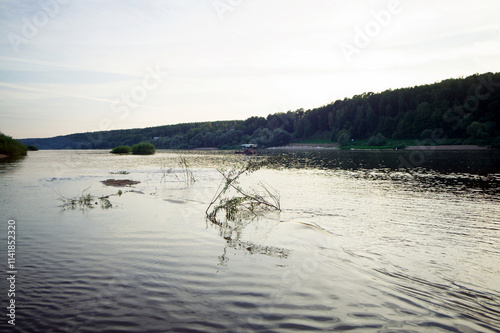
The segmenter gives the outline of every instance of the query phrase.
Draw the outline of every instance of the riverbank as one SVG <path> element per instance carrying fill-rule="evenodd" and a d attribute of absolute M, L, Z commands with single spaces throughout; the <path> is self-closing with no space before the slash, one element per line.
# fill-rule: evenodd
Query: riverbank
<path fill-rule="evenodd" d="M 376 147 L 364 146 L 352 146 L 344 147 L 340 148 L 337 144 L 301 144 L 296 143 L 283 146 L 266 148 L 272 150 L 337 150 L 339 149 L 350 150 L 397 150 L 391 146 Z M 421 150 L 432 151 L 463 151 L 478 150 L 482 151 L 491 150 L 492 148 L 476 145 L 439 145 L 433 146 L 417 145 L 412 146 L 408 146 L 404 148 L 398 148 L 402 150 L 417 151 Z"/>
<path fill-rule="evenodd" d="M 347 150 L 382 150 L 395 150 L 418 151 L 423 151 L 421 150 L 430 151 L 484 151 L 491 150 L 492 148 L 476 145 L 437 145 L 433 146 L 419 145 L 409 146 L 402 148 L 390 146 L 377 147 L 375 146 L 343 147 L 340 149 Z"/>
<path fill-rule="evenodd" d="M 316 150 L 320 149 L 335 150 L 339 149 L 339 148 L 338 144 L 334 143 L 301 143 L 293 143 L 285 146 L 273 147 L 271 147 L 267 149 L 274 150 Z"/>
<path fill-rule="evenodd" d="M 489 150 L 492 148 L 475 145 L 438 145 L 436 146 L 409 146 L 404 149 L 409 150 L 425 150 L 446 151 L 454 151 L 475 150 Z"/>

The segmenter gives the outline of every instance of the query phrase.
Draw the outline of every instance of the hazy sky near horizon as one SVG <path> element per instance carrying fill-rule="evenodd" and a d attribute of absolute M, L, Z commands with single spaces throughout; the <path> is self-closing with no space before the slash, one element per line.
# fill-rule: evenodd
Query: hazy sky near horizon
<path fill-rule="evenodd" d="M 126 128 L 137 128 L 187 122 L 241 119 L 302 108 L 312 108 L 368 91 L 374 92 L 435 82 L 448 78 L 500 70 L 500 0 L 422 0 L 418 1 L 400 0 L 113 0 L 46 0 L 36 1 L 0 0 L 0 131 L 16 138 L 48 137 L 73 133 Z"/>

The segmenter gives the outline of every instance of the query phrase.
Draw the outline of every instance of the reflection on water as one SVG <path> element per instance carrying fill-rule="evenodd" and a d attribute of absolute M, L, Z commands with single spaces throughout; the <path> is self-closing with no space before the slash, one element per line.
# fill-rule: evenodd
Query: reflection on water
<path fill-rule="evenodd" d="M 383 150 L 378 151 L 362 150 L 349 151 L 339 150 L 329 150 L 325 151 L 298 151 L 285 153 L 293 157 L 289 162 L 289 166 L 306 168 L 313 167 L 327 169 L 360 170 L 386 169 L 394 171 L 396 170 L 421 168 L 445 174 L 450 173 L 466 173 L 484 175 L 500 172 L 499 164 L 500 160 L 500 151 L 495 150 L 487 151 L 405 151 Z M 270 151 L 269 154 L 284 154 L 281 152 L 276 152 Z M 418 159 L 413 155 L 418 154 Z"/>
<path fill-rule="evenodd" d="M 291 158 L 285 166 L 289 168 L 314 168 L 328 170 L 343 170 L 348 177 L 361 178 L 371 180 L 385 180 L 394 183 L 402 183 L 406 187 L 409 183 L 414 186 L 413 190 L 456 192 L 479 192 L 483 194 L 490 195 L 492 199 L 498 199 L 500 186 L 500 151 L 427 151 L 419 152 L 389 151 L 303 151 L 288 153 Z M 413 160 L 412 154 L 423 154 L 414 165 L 407 161 Z"/>
<path fill-rule="evenodd" d="M 249 217 L 247 220 L 239 219 L 232 221 L 224 221 L 215 225 L 219 230 L 219 234 L 226 242 L 223 253 L 219 258 L 220 262 L 220 265 L 227 265 L 229 258 L 227 254 L 227 248 L 230 248 L 241 251 L 246 251 L 250 254 L 258 254 L 272 256 L 280 258 L 289 258 L 290 250 L 273 246 L 257 244 L 250 241 L 243 240 L 243 235 L 245 228 L 252 223 L 256 224 L 258 222 L 256 217 Z M 213 222 L 207 219 L 207 223 L 213 223 Z"/>
<path fill-rule="evenodd" d="M 14 329 L 2 320 L 0 331 L 39 332 L 236 332 L 344 331 L 417 332 L 423 331 L 494 332 L 500 330 L 500 211 L 499 198 L 500 162 L 498 152 L 426 152 L 425 159 L 413 167 L 401 166 L 401 158 L 411 159 L 408 152 L 361 152 L 341 151 L 289 152 L 291 158 L 281 167 L 265 169 L 241 178 L 241 185 L 248 189 L 262 182 L 280 191 L 282 212 L 262 216 L 258 219 L 241 219 L 216 225 L 206 220 L 205 211 L 222 179 L 216 168 L 231 168 L 248 158 L 225 152 L 160 152 L 153 156 L 115 156 L 104 151 L 40 151 L 21 160 L 0 164 L 0 183 L 1 209 L 5 216 L 16 220 L 18 277 L 16 299 L 18 320 Z M 122 194 L 107 197 L 112 205 L 109 209 L 61 210 L 59 197 L 77 198 L 85 188 L 95 199 L 122 190 Z M 188 184 L 179 180 L 182 170 L 178 163 L 178 153 L 185 157 L 191 166 L 196 183 Z M 140 182 L 121 188 L 109 187 L 101 182 L 110 178 Z M 1 246 L 1 256 L 7 256 L 6 247 Z"/>
<path fill-rule="evenodd" d="M 12 157 L 0 158 L 0 174 L 4 174 L 8 172 L 12 172 L 13 171 L 21 165 L 24 160 L 25 160 L 26 156 L 20 156 L 16 157 Z"/>

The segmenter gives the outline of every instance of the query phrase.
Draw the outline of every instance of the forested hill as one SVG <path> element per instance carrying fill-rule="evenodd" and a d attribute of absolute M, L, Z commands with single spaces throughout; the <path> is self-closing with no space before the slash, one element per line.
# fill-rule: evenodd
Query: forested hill
<path fill-rule="evenodd" d="M 87 149 L 110 148 L 122 145 L 132 145 L 142 141 L 152 142 L 157 148 L 179 148 L 183 149 L 207 147 L 229 148 L 244 143 L 255 143 L 261 146 L 283 145 L 293 141 L 318 140 L 339 142 L 344 145 L 352 139 L 361 140 L 370 138 L 407 139 L 428 143 L 500 145 L 500 73 L 485 73 L 457 79 L 450 79 L 437 83 L 376 93 L 365 93 L 310 110 L 299 110 L 273 114 L 266 117 L 252 117 L 242 121 L 222 121 L 169 125 L 140 129 L 120 130 L 75 134 L 43 139 L 21 139 L 24 144 L 37 146 L 41 149 Z"/>

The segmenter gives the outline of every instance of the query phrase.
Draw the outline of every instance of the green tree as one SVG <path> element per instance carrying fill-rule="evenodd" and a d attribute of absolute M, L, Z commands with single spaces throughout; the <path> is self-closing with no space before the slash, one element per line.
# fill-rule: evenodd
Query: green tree
<path fill-rule="evenodd" d="M 346 130 L 342 130 L 337 136 L 337 141 L 340 146 L 344 146 L 349 144 L 351 141 L 351 133 Z"/>
<path fill-rule="evenodd" d="M 496 129 L 496 125 L 495 123 L 490 121 L 485 123 L 477 122 L 479 121 L 474 121 L 468 126 L 466 130 L 468 135 L 473 139 L 485 139 L 491 136 L 493 136 Z"/>
<path fill-rule="evenodd" d="M 276 146 L 283 146 L 291 142 L 291 134 L 286 131 L 280 128 L 276 128 L 272 133 L 271 141 L 271 145 Z"/>
<path fill-rule="evenodd" d="M 375 136 L 370 137 L 368 144 L 370 146 L 383 146 L 387 144 L 387 140 L 385 136 L 380 133 L 379 133 Z"/>
<path fill-rule="evenodd" d="M 253 133 L 251 141 L 259 146 L 263 146 L 265 147 L 270 145 L 271 144 L 272 132 L 267 128 L 259 128 Z"/>
<path fill-rule="evenodd" d="M 252 135 L 252 140 L 251 138 L 252 143 L 254 143 L 260 146 L 264 146 L 265 147 L 269 146 L 271 142 L 271 138 L 273 134 L 270 129 L 266 128 L 258 128 Z"/>

